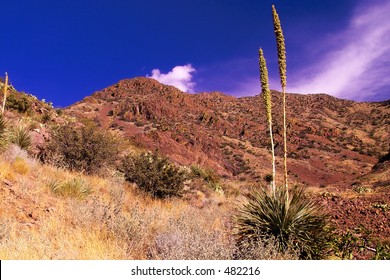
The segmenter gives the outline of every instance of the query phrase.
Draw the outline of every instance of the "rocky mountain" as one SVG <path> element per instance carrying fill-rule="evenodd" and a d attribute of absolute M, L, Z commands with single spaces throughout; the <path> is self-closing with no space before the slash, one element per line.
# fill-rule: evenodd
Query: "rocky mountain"
<path fill-rule="evenodd" d="M 185 93 L 172 86 L 166 86 L 151 78 L 138 78 L 122 80 L 116 84 L 97 92 L 77 103 L 65 109 L 66 113 L 76 117 L 94 120 L 102 127 L 118 131 L 136 146 L 150 150 L 157 150 L 177 163 L 185 165 L 197 164 L 211 168 L 225 178 L 262 182 L 267 174 L 271 173 L 269 143 L 263 102 L 261 96 L 237 98 L 218 92 L 191 94 Z M 288 132 L 288 163 L 291 181 L 315 187 L 347 187 L 371 173 L 379 158 L 388 152 L 390 135 L 390 102 L 362 103 L 339 99 L 325 94 L 302 95 L 298 94 L 287 94 Z M 272 91 L 275 144 L 277 159 L 278 181 L 282 180 L 282 151 L 281 96 L 280 92 Z M 389 172 L 385 169 L 376 184 L 389 184 Z"/>

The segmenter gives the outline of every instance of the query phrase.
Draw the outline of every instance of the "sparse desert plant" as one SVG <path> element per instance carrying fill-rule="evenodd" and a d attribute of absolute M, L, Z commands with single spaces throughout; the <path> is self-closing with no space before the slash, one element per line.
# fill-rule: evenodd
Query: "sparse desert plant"
<path fill-rule="evenodd" d="M 41 157 L 43 161 L 62 166 L 74 171 L 85 172 L 89 174 L 97 174 L 106 168 L 114 166 L 119 150 L 119 141 L 108 131 L 105 132 L 100 130 L 96 125 L 90 123 L 85 125 L 78 125 L 73 123 L 69 123 L 59 127 L 53 132 L 52 137 L 47 149 L 46 154 Z"/>
<path fill-rule="evenodd" d="M 287 67 L 286 58 L 286 53 L 285 42 L 281 25 L 280 20 L 274 5 L 272 5 L 273 19 L 274 27 L 274 31 L 276 38 L 278 57 L 278 61 L 280 80 L 282 89 L 283 109 L 283 136 L 284 148 L 283 146 L 284 152 L 284 184 L 286 189 L 288 189 L 288 180 L 287 157 L 287 140 L 286 109 L 286 65 Z M 288 197 L 288 192 L 286 194 Z"/>
<path fill-rule="evenodd" d="M 271 193 L 267 190 L 256 191 L 251 194 L 249 198 L 249 202 L 241 208 L 235 218 L 237 240 L 239 244 L 247 242 L 255 242 L 275 238 L 276 246 L 280 252 L 285 252 L 289 250 L 297 253 L 301 259 L 320 259 L 325 256 L 328 238 L 327 223 L 327 217 L 319 206 L 313 202 L 305 195 L 304 188 L 300 187 L 296 187 L 291 190 L 291 197 L 286 201 L 286 194 L 287 190 L 284 188 L 277 188 L 275 193 Z"/>
<path fill-rule="evenodd" d="M 148 152 L 140 155 L 127 155 L 122 161 L 122 165 L 121 170 L 124 174 L 127 181 L 136 183 L 139 188 L 154 197 L 163 198 L 174 196 L 179 196 L 184 186 L 184 182 L 186 179 L 186 172 L 173 164 L 166 158 L 160 157 L 155 153 Z"/>
<path fill-rule="evenodd" d="M 5 147 L 7 142 L 6 129 L 6 122 L 3 116 L 4 115 L 0 115 L 0 150 Z"/>
<path fill-rule="evenodd" d="M 4 91 L 3 99 L 2 114 L 3 116 L 4 114 L 5 106 L 7 97 L 8 85 L 8 74 L 6 71 L 5 76 Z"/>
<path fill-rule="evenodd" d="M 371 259 L 376 260 L 390 260 L 390 246 L 372 237 L 372 231 L 368 229 L 361 225 L 362 226 L 353 229 L 349 229 L 345 232 L 337 232 L 333 230 L 329 243 L 332 250 L 332 254 L 337 258 L 351 260 L 356 258 L 360 254 L 365 252 L 371 254 Z"/>
<path fill-rule="evenodd" d="M 235 244 L 234 240 L 230 234 L 230 227 L 228 223 L 223 223 L 223 209 L 205 209 L 189 208 L 185 207 L 176 215 L 170 215 L 159 232 L 155 235 L 153 244 L 149 249 L 151 259 L 176 260 L 219 260 L 234 259 L 235 250 Z"/>
<path fill-rule="evenodd" d="M 388 203 L 382 203 L 378 202 L 373 204 L 372 205 L 373 208 L 380 209 L 385 212 L 390 211 L 390 205 L 386 204 Z"/>
<path fill-rule="evenodd" d="M 13 162 L 12 166 L 16 173 L 20 174 L 21 175 L 26 175 L 30 170 L 30 168 L 28 164 L 24 159 L 20 157 L 16 157 L 15 161 Z"/>
<path fill-rule="evenodd" d="M 275 161 L 275 156 L 273 136 L 272 125 L 272 110 L 271 93 L 269 87 L 268 72 L 267 68 L 266 63 L 262 49 L 260 47 L 259 54 L 259 59 L 260 77 L 262 92 L 262 94 L 264 101 L 266 112 L 268 126 L 269 130 L 271 146 L 272 164 L 272 178 L 271 183 L 272 191 L 275 192 L 275 180 L 276 176 Z"/>
<path fill-rule="evenodd" d="M 220 179 L 219 177 L 212 169 L 208 168 L 203 168 L 200 166 L 195 164 L 190 167 L 192 175 L 199 178 L 203 179 L 207 184 L 210 188 L 217 192 L 223 192 L 223 191 L 219 183 Z"/>
<path fill-rule="evenodd" d="M 267 174 L 264 176 L 264 180 L 268 183 L 271 183 L 273 180 L 273 175 L 271 174 Z"/>
<path fill-rule="evenodd" d="M 271 239 L 265 240 L 251 240 L 247 239 L 240 243 L 238 248 L 236 248 L 235 255 L 235 259 L 246 260 L 297 260 L 298 258 L 297 253 L 289 249 L 281 253 L 278 249 L 277 244 L 274 237 L 269 238 Z M 294 246 L 289 246 L 290 249 Z"/>
<path fill-rule="evenodd" d="M 27 151 L 31 146 L 32 142 L 31 141 L 31 136 L 29 131 L 27 127 L 21 124 L 20 124 L 11 130 L 10 137 L 10 142 L 17 145 L 18 146 L 22 149 Z"/>
<path fill-rule="evenodd" d="M 88 182 L 81 178 L 80 178 L 75 177 L 65 181 L 60 181 L 54 180 L 49 182 L 48 185 L 51 191 L 57 195 L 61 196 L 77 198 L 81 199 L 84 198 L 89 195 L 92 191 L 92 190 Z"/>
<path fill-rule="evenodd" d="M 286 55 L 284 39 L 279 17 L 274 6 L 272 6 L 274 29 L 277 45 L 279 71 L 282 88 L 283 110 L 283 130 L 284 152 L 284 187 L 275 188 L 275 163 L 273 147 L 272 128 L 272 113 L 270 93 L 268 81 L 268 72 L 263 52 L 260 47 L 259 53 L 260 77 L 271 141 L 272 155 L 272 164 L 273 168 L 271 190 L 252 191 L 249 198 L 249 202 L 240 209 L 235 219 L 237 240 L 239 246 L 243 251 L 248 249 L 241 244 L 256 244 L 256 242 L 270 240 L 274 238 L 276 246 L 279 252 L 285 252 L 289 250 L 297 253 L 300 259 L 322 259 L 325 255 L 329 237 L 329 232 L 327 224 L 328 217 L 317 204 L 314 203 L 305 193 L 304 188 L 300 187 L 293 188 L 290 195 L 288 185 L 287 160 L 286 119 Z"/>
<path fill-rule="evenodd" d="M 353 187 L 353 190 L 358 193 L 361 194 L 367 193 L 371 193 L 373 192 L 372 188 L 371 188 L 367 186 L 357 185 Z"/>
<path fill-rule="evenodd" d="M 0 162 L 0 179 L 3 180 L 8 180 L 13 181 L 16 177 L 16 175 L 13 168 L 9 162 L 1 161 Z"/>
<path fill-rule="evenodd" d="M 14 95 L 10 95 L 7 99 L 6 104 L 7 109 L 11 109 L 16 111 L 20 113 L 24 113 L 28 112 L 31 106 L 31 105 L 27 97 L 24 94 L 19 96 Z"/>

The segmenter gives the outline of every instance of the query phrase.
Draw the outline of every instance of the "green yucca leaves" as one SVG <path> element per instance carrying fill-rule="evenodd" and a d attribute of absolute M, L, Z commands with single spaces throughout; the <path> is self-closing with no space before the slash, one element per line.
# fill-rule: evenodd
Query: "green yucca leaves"
<path fill-rule="evenodd" d="M 252 193 L 247 204 L 240 210 L 236 216 L 236 235 L 239 243 L 254 242 L 258 240 L 264 240 L 275 239 L 278 250 L 282 252 L 289 250 L 297 252 L 301 259 L 319 259 L 323 257 L 326 252 L 328 238 L 326 225 L 328 217 L 322 213 L 322 209 L 307 197 L 302 187 L 296 187 L 291 190 L 290 200 L 286 200 L 286 194 L 287 190 L 284 188 L 277 188 L 276 192 L 272 193 L 266 190 L 256 191 Z"/>
<path fill-rule="evenodd" d="M 30 147 L 32 143 L 31 140 L 31 136 L 29 131 L 26 127 L 22 125 L 18 125 L 11 131 L 10 140 L 11 143 L 18 145 L 21 149 L 26 150 L 28 150 Z"/>
<path fill-rule="evenodd" d="M 66 181 L 61 182 L 57 181 L 51 181 L 48 185 L 52 192 L 60 196 L 70 197 L 82 199 L 91 194 L 92 190 L 88 182 L 80 178 L 73 178 Z"/>

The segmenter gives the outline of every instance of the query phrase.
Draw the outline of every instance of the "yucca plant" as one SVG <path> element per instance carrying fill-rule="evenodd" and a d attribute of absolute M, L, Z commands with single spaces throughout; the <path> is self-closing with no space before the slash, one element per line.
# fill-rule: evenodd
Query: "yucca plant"
<path fill-rule="evenodd" d="M 48 186 L 49 186 L 50 190 L 57 195 L 67 197 L 71 197 L 75 198 L 82 199 L 89 195 L 92 191 L 90 185 L 86 181 L 81 178 L 73 178 L 62 182 L 60 182 L 56 180 L 49 182 Z"/>
<path fill-rule="evenodd" d="M 238 245 L 250 242 L 256 242 L 260 240 L 269 240 L 273 238 L 275 241 L 276 247 L 280 252 L 293 251 L 297 253 L 301 259 L 319 259 L 323 258 L 327 251 L 328 245 L 328 237 L 327 224 L 328 216 L 322 211 L 321 207 L 314 203 L 310 198 L 305 195 L 304 188 L 300 187 L 294 187 L 291 191 L 289 200 L 286 200 L 286 188 L 277 188 L 274 194 L 266 190 L 254 191 L 249 198 L 249 202 L 239 211 L 235 218 L 235 226 Z"/>
<path fill-rule="evenodd" d="M 6 122 L 3 116 L 4 115 L 0 115 L 0 149 L 4 147 L 5 146 L 7 141 L 6 132 Z"/>
<path fill-rule="evenodd" d="M 235 222 L 236 236 L 240 250 L 247 250 L 247 248 L 241 244 L 255 244 L 259 241 L 275 240 L 275 244 L 279 252 L 293 251 L 302 259 L 321 259 L 326 254 L 329 242 L 329 231 L 327 227 L 328 216 L 322 211 L 321 207 L 314 203 L 309 197 L 305 195 L 305 190 L 301 187 L 295 187 L 290 191 L 288 187 L 287 168 L 286 114 L 286 96 L 285 92 L 286 84 L 286 56 L 284 40 L 279 18 L 274 6 L 272 6 L 274 21 L 274 29 L 277 41 L 279 71 L 281 81 L 283 97 L 283 121 L 284 131 L 283 135 L 284 145 L 284 187 L 275 188 L 275 170 L 273 170 L 273 187 L 272 191 L 265 189 L 252 192 L 247 203 L 239 210 L 235 217 Z M 262 92 L 265 104 L 268 123 L 272 141 L 272 113 L 271 100 L 268 82 L 268 73 L 262 49 L 260 49 L 259 55 Z M 273 156 L 273 168 L 275 168 L 274 155 Z"/>
<path fill-rule="evenodd" d="M 275 192 L 275 180 L 276 176 L 275 161 L 274 142 L 273 140 L 272 121 L 272 110 L 271 93 L 269 87 L 269 83 L 268 72 L 265 58 L 262 50 L 260 47 L 259 53 L 259 57 L 260 79 L 262 91 L 262 94 L 266 111 L 267 122 L 268 124 L 270 136 L 271 145 L 272 163 L 272 179 L 271 183 L 272 191 Z"/>
<path fill-rule="evenodd" d="M 8 85 L 8 74 L 6 71 L 5 76 L 4 92 L 3 100 L 2 113 L 3 116 L 4 114 L 5 107 L 7 95 Z"/>
<path fill-rule="evenodd" d="M 287 160 L 287 137 L 286 114 L 286 83 L 287 85 L 286 74 L 287 70 L 285 42 L 281 25 L 280 20 L 274 5 L 272 5 L 274 31 L 276 38 L 279 71 L 282 90 L 283 108 L 283 126 L 284 158 L 284 184 L 286 189 L 288 190 L 288 177 Z M 288 197 L 288 192 L 287 190 L 286 196 Z"/>
<path fill-rule="evenodd" d="M 17 145 L 18 146 L 22 149 L 27 151 L 30 147 L 32 143 L 31 140 L 31 136 L 29 131 L 28 128 L 20 124 L 14 128 L 11 132 L 10 137 L 10 142 Z"/>

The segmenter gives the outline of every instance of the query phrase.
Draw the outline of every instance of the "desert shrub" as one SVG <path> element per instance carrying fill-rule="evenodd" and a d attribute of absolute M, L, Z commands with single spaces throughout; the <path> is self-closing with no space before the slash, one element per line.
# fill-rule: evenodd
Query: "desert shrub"
<path fill-rule="evenodd" d="M 337 258 L 345 260 L 346 259 L 350 260 L 355 259 L 359 256 L 363 255 L 367 255 L 370 259 L 377 260 L 390 260 L 390 245 L 383 243 L 376 238 L 372 238 L 372 231 L 361 225 L 358 227 L 353 229 L 349 229 L 345 232 L 339 232 L 334 229 L 331 236 L 330 241 L 330 245 L 333 255 Z"/>
<path fill-rule="evenodd" d="M 96 174 L 108 167 L 114 166 L 115 161 L 119 152 L 119 142 L 111 133 L 102 131 L 94 124 L 78 125 L 71 123 L 60 126 L 52 132 L 52 138 L 44 155 L 42 155 L 42 161 L 52 163 L 58 166 L 62 166 L 71 170 L 85 172 L 89 174 Z"/>
<path fill-rule="evenodd" d="M 155 153 L 148 152 L 140 155 L 127 155 L 122 161 L 122 165 L 121 170 L 124 174 L 127 181 L 136 183 L 139 188 L 154 197 L 163 198 L 174 196 L 179 196 L 184 186 L 184 182 L 186 179 L 186 172 L 180 169 L 180 168 L 169 162 L 167 158 L 160 157 Z"/>
<path fill-rule="evenodd" d="M 219 192 L 223 192 L 223 191 L 219 183 L 220 182 L 220 178 L 212 169 L 206 168 L 202 168 L 201 166 L 197 165 L 191 165 L 190 169 L 193 177 L 200 178 L 207 183 L 208 186 L 215 191 Z"/>
<path fill-rule="evenodd" d="M 259 192 L 255 191 L 249 196 L 249 202 L 241 208 L 235 218 L 237 240 L 239 245 L 243 243 L 252 242 L 257 242 L 257 240 L 268 240 L 274 237 L 276 246 L 280 252 L 285 252 L 289 250 L 296 252 L 301 259 L 321 259 L 325 255 L 328 242 L 327 219 L 327 215 L 322 212 L 321 208 L 314 203 L 306 196 L 302 187 L 295 187 L 290 191 L 288 201 L 286 198 L 286 189 L 281 187 L 276 189 L 275 193 L 264 190 Z"/>
<path fill-rule="evenodd" d="M 13 94 L 10 94 L 6 100 L 6 107 L 9 109 L 15 110 L 21 113 L 23 113 L 27 112 L 30 108 L 30 104 L 28 99 L 25 95 L 17 96 Z"/>
<path fill-rule="evenodd" d="M 27 151 L 31 146 L 32 142 L 31 141 L 31 136 L 29 131 L 27 127 L 23 125 L 19 124 L 11 130 L 10 137 L 10 142 L 17 145 L 18 146 L 22 149 Z"/>
<path fill-rule="evenodd" d="M 360 194 L 368 193 L 372 193 L 373 192 L 372 188 L 368 187 L 369 186 L 355 185 L 353 188 L 354 191 Z"/>
<path fill-rule="evenodd" d="M 85 197 L 91 193 L 91 188 L 88 183 L 88 182 L 84 180 L 81 178 L 73 178 L 62 182 L 54 180 L 50 182 L 49 183 L 48 185 L 51 191 L 57 195 L 61 196 L 77 198 L 81 198 L 80 199 Z"/>
<path fill-rule="evenodd" d="M 383 155 L 379 157 L 378 163 L 382 163 L 386 161 L 390 161 L 390 148 L 388 153 Z"/>
<path fill-rule="evenodd" d="M 252 240 L 246 239 L 240 243 L 238 248 L 236 248 L 235 252 L 234 259 L 243 260 L 294 260 L 298 259 L 296 252 L 292 251 L 291 246 L 286 250 L 282 252 L 277 248 L 277 242 L 275 242 L 275 238 L 271 237 L 270 239 L 266 240 Z"/>
<path fill-rule="evenodd" d="M 268 183 L 271 183 L 273 180 L 273 175 L 271 174 L 267 174 L 264 176 L 264 180 Z"/>
<path fill-rule="evenodd" d="M 154 242 L 149 249 L 149 254 L 151 259 L 175 260 L 224 260 L 234 258 L 235 244 L 233 239 L 229 233 L 228 225 L 213 226 L 219 221 L 221 214 L 215 209 L 200 210 L 193 208 L 183 209 L 176 218 L 173 214 L 165 224 L 165 228 L 158 231 L 154 238 Z"/>

